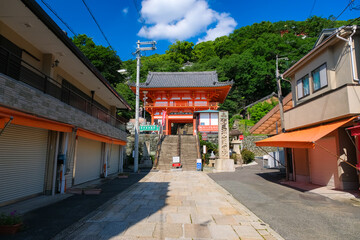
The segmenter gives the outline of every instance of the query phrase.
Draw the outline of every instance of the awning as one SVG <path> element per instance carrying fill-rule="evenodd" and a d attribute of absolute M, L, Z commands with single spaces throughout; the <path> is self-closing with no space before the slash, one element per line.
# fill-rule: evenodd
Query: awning
<path fill-rule="evenodd" d="M 3 127 L 4 122 L 7 122 L 10 118 L 12 115 L 13 119 L 11 123 L 12 124 L 33 127 L 63 132 L 72 132 L 73 127 L 71 125 L 58 122 L 42 118 L 32 115 L 13 110 L 6 108 L 0 107 L 0 128 Z"/>
<path fill-rule="evenodd" d="M 77 132 L 77 136 L 83 137 L 86 138 L 93 140 L 102 142 L 115 144 L 120 145 L 126 145 L 126 142 L 124 141 L 113 138 L 98 134 L 82 129 L 78 129 Z"/>
<path fill-rule="evenodd" d="M 360 125 L 359 125 L 352 127 L 346 129 L 351 131 L 351 136 L 356 136 L 360 135 Z"/>
<path fill-rule="evenodd" d="M 352 117 L 343 120 L 330 123 L 310 128 L 291 132 L 282 133 L 278 135 L 256 142 L 256 146 L 267 146 L 275 147 L 298 148 L 315 148 L 315 142 L 348 122 L 352 121 L 356 117 Z"/>

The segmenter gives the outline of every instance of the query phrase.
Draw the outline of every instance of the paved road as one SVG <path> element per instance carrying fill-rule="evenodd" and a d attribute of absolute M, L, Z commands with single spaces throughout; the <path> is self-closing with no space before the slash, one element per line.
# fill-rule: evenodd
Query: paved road
<path fill-rule="evenodd" d="M 274 240 L 282 238 L 235 199 L 231 195 L 212 180 L 203 172 L 188 171 L 180 172 L 160 172 L 150 173 L 145 177 L 126 191 L 118 195 L 83 219 L 55 237 L 56 240 L 78 240 L 101 239 L 131 240 L 135 239 L 160 240 L 172 239 L 184 240 L 199 239 L 208 240 L 212 239 L 233 240 L 245 239 L 260 240 Z"/>
<path fill-rule="evenodd" d="M 237 200 L 243 204 L 283 237 L 287 239 L 301 240 L 306 239 L 360 239 L 360 207 L 347 203 L 332 200 L 322 196 L 312 193 L 303 192 L 278 184 L 281 177 L 277 170 L 262 169 L 260 164 L 255 166 L 248 166 L 243 168 L 239 168 L 233 173 L 223 173 L 209 174 L 209 176 L 234 196 Z"/>

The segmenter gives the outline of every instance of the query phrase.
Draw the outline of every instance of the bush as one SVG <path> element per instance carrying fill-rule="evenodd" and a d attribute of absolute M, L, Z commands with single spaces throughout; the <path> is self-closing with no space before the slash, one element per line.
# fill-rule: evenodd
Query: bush
<path fill-rule="evenodd" d="M 241 152 L 242 157 L 244 165 L 245 164 L 247 164 L 253 161 L 254 161 L 255 157 L 255 154 L 249 150 L 247 149 L 243 149 Z"/>

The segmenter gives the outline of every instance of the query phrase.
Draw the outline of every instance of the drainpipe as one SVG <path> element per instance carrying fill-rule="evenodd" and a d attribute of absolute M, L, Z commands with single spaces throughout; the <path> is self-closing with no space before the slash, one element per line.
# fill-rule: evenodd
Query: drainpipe
<path fill-rule="evenodd" d="M 342 29 L 339 29 L 337 35 L 336 33 L 337 38 L 338 38 L 348 43 L 348 44 L 350 48 L 351 62 L 352 70 L 353 80 L 358 82 L 360 85 L 360 81 L 355 75 L 355 68 L 354 61 L 355 63 L 353 52 L 352 40 L 352 36 L 355 34 L 357 27 L 358 26 L 353 26 L 352 28 L 353 32 L 351 34 L 348 39 L 346 39 L 340 36 L 340 30 Z"/>

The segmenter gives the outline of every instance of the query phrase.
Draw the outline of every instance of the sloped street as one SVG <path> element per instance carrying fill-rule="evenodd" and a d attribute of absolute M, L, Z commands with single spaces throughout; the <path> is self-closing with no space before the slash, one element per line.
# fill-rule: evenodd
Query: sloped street
<path fill-rule="evenodd" d="M 233 173 L 223 173 L 209 174 L 209 176 L 227 190 L 238 200 L 265 222 L 273 229 L 286 239 L 300 240 L 301 239 L 359 239 L 360 220 L 360 207 L 359 202 L 350 200 L 346 201 L 335 201 L 321 195 L 316 194 L 291 188 L 280 184 L 281 177 L 278 170 L 262 169 L 261 164 L 239 168 Z"/>

